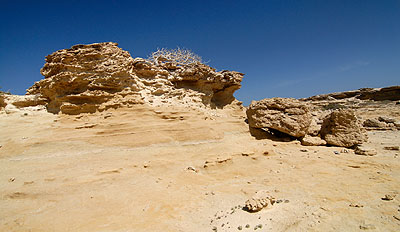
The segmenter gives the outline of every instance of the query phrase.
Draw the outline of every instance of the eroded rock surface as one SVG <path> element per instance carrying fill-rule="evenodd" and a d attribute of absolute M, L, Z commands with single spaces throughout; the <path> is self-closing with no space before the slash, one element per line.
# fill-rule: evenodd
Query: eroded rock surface
<path fill-rule="evenodd" d="M 365 131 L 356 115 L 354 111 L 349 109 L 341 109 L 332 112 L 324 121 L 320 132 L 322 137 L 328 144 L 337 146 L 346 147 L 351 147 L 355 145 L 361 144 L 367 140 L 367 136 Z"/>
<path fill-rule="evenodd" d="M 258 101 L 253 101 L 247 110 L 247 115 L 250 127 L 257 128 L 267 128 L 276 130 L 294 137 L 302 137 L 306 135 L 311 124 L 312 118 L 309 104 L 290 98 L 272 98 L 270 99 L 265 99 Z"/>
<path fill-rule="evenodd" d="M 216 70 L 202 63 L 187 65 L 178 65 L 172 62 L 161 61 L 156 63 L 140 58 L 133 59 L 129 53 L 118 47 L 116 43 L 109 42 L 84 45 L 75 45 L 70 48 L 57 51 L 46 57 L 46 63 L 40 72 L 46 77 L 27 90 L 27 94 L 40 96 L 46 99 L 48 111 L 55 113 L 61 112 L 68 114 L 91 113 L 108 109 L 146 103 L 154 105 L 168 104 L 173 102 L 185 104 L 192 106 L 223 107 L 235 101 L 232 93 L 241 87 L 240 83 L 243 77 L 242 73 L 231 71 L 216 72 Z"/>

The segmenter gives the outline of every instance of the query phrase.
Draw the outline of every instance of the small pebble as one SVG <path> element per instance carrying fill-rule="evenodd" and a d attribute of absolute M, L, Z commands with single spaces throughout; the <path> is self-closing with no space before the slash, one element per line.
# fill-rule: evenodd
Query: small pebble
<path fill-rule="evenodd" d="M 334 151 L 334 154 L 339 155 L 340 153 L 338 151 Z"/>
<path fill-rule="evenodd" d="M 237 230 L 238 228 L 238 230 L 242 230 L 242 226 L 238 226 Z"/>
<path fill-rule="evenodd" d="M 250 225 L 248 224 L 246 224 L 245 228 L 250 228 Z"/>
<path fill-rule="evenodd" d="M 373 225 L 371 224 L 363 224 L 365 225 L 361 225 L 358 227 L 362 230 L 370 230 L 371 229 L 372 230 L 377 228 Z"/>
<path fill-rule="evenodd" d="M 285 202 L 283 203 L 287 203 L 291 202 L 287 199 L 283 201 Z"/>
<path fill-rule="evenodd" d="M 388 194 L 386 194 L 385 197 L 381 198 L 382 200 L 389 201 L 393 200 L 395 196 Z"/>

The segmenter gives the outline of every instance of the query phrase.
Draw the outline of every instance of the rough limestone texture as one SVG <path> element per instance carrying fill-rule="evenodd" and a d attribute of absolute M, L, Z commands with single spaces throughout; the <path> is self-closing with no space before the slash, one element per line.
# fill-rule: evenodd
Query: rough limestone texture
<path fill-rule="evenodd" d="M 190 106 L 223 107 L 233 102 L 239 104 L 233 96 L 234 91 L 241 87 L 242 73 L 231 71 L 225 71 L 217 72 L 212 68 L 204 64 L 199 63 L 184 66 L 175 64 L 171 62 L 160 62 L 156 63 L 140 58 L 133 59 L 129 53 L 119 48 L 117 43 L 107 42 L 85 45 L 75 45 L 70 48 L 57 51 L 47 56 L 45 65 L 40 71 L 45 78 L 35 84 L 27 90 L 27 94 L 40 96 L 47 100 L 46 106 L 49 112 L 70 114 L 91 113 L 108 109 L 146 103 L 154 105 L 168 104 L 173 102 L 186 104 Z"/>
<path fill-rule="evenodd" d="M 365 129 L 361 125 L 360 121 L 356 116 L 354 111 L 350 109 L 341 109 L 332 112 L 324 121 L 320 132 L 322 137 L 328 144 L 343 147 L 351 147 L 355 145 L 361 144 L 367 141 L 367 135 Z"/>
<path fill-rule="evenodd" d="M 312 118 L 310 107 L 307 103 L 291 98 L 270 98 L 252 102 L 246 112 L 250 127 L 257 128 L 265 128 L 274 129 L 294 137 L 302 137 L 306 135 L 311 124 Z"/>
<path fill-rule="evenodd" d="M 275 198 L 270 196 L 268 192 L 269 191 L 262 190 L 257 192 L 256 192 L 252 197 L 245 201 L 245 208 L 250 212 L 257 212 L 261 210 L 269 205 L 273 205 L 275 202 L 276 201 Z"/>
<path fill-rule="evenodd" d="M 317 136 L 311 136 L 307 135 L 301 139 L 301 144 L 305 146 L 320 146 L 328 144 L 326 142 L 326 141 Z"/>

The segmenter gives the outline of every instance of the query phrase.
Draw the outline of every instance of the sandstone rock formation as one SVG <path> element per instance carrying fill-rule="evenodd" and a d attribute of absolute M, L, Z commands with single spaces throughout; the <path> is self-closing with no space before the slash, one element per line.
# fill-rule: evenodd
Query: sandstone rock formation
<path fill-rule="evenodd" d="M 324 121 L 320 132 L 322 137 L 328 144 L 337 146 L 346 147 L 351 147 L 355 145 L 361 144 L 367 140 L 367 135 L 359 120 L 356 116 L 353 110 L 347 109 L 341 109 L 332 112 Z"/>
<path fill-rule="evenodd" d="M 261 191 L 257 191 L 254 195 L 245 202 L 245 209 L 250 212 L 257 212 L 261 210 L 269 205 L 273 205 L 275 202 L 276 201 L 274 197 L 271 197 L 268 191 L 262 190 Z"/>
<path fill-rule="evenodd" d="M 57 51 L 46 57 L 46 63 L 40 72 L 46 77 L 27 90 L 27 94 L 40 96 L 46 99 L 48 111 L 55 113 L 61 112 L 68 114 L 90 113 L 107 109 L 146 103 L 155 105 L 176 102 L 190 105 L 214 107 L 222 107 L 235 101 L 232 93 L 241 87 L 240 83 L 243 77 L 242 73 L 227 71 L 216 72 L 216 70 L 202 63 L 195 63 L 188 65 L 181 65 L 169 60 L 158 59 L 157 63 L 141 58 L 132 58 L 129 53 L 118 47 L 116 43 L 107 42 L 85 45 L 75 45 L 70 48 Z"/>
<path fill-rule="evenodd" d="M 310 107 L 308 104 L 295 99 L 287 98 L 273 98 L 269 99 L 264 99 L 260 101 L 253 101 L 246 112 L 248 118 L 249 126 L 253 128 L 267 128 L 277 130 L 281 132 L 298 138 L 305 136 L 311 123 L 312 118 L 311 117 Z"/>

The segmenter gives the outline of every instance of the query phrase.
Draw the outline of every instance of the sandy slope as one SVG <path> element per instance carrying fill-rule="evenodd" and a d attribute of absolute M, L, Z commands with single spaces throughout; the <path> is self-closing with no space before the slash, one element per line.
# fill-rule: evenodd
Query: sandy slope
<path fill-rule="evenodd" d="M 153 109 L 142 105 L 137 107 L 79 116 L 52 115 L 43 111 L 24 113 L 0 114 L 0 226 L 0 231 L 212 231 L 214 227 L 219 231 L 241 231 L 254 231 L 256 225 L 263 225 L 257 231 L 358 231 L 367 229 L 373 231 L 400 231 L 400 162 L 399 151 L 383 150 L 385 146 L 400 145 L 400 135 L 398 131 L 369 131 L 370 143 L 378 151 L 378 155 L 370 157 L 356 155 L 351 151 L 336 147 L 303 147 L 298 141 L 284 142 L 269 140 L 257 140 L 249 135 L 244 112 L 239 110 L 217 111 L 213 114 L 174 107 Z M 271 195 L 282 202 L 256 213 L 249 213 L 242 210 L 245 200 L 262 188 L 269 191 Z M 398 196 L 388 202 L 380 199 L 387 194 Z"/>

